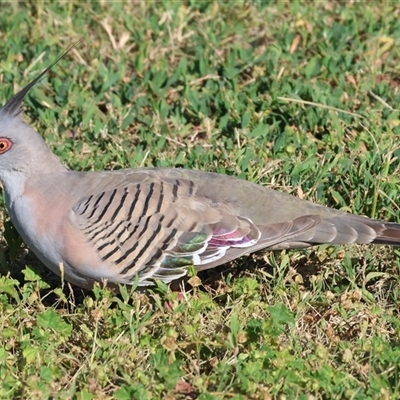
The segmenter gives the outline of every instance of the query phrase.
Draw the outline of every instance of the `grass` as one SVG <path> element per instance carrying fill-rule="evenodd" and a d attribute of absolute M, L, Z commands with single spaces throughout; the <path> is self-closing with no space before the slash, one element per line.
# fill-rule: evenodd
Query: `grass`
<path fill-rule="evenodd" d="M 26 101 L 26 120 L 42 134 L 53 151 L 72 169 L 87 170 L 150 166 L 195 168 L 237 176 L 328 206 L 399 223 L 400 47 L 400 11 L 395 3 L 273 3 L 252 1 L 194 2 L 50 2 L 2 3 L 0 17 L 0 101 L 1 105 L 52 61 L 61 51 L 84 34 L 86 40 L 56 66 L 46 79 L 35 88 Z M 132 292 L 126 287 L 119 296 L 99 288 L 90 293 L 60 282 L 24 248 L 3 211 L 4 238 L 0 249 L 0 399 L 204 399 L 398 399 L 400 395 L 400 272 L 399 250 L 377 246 L 318 247 L 301 251 L 280 252 L 250 256 L 192 278 L 192 287 L 181 300 L 161 283 L 147 293 Z"/>

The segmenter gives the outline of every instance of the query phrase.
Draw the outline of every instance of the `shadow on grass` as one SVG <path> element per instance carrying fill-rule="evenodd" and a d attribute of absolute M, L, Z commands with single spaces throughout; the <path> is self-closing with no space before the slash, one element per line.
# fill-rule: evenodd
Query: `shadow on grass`
<path fill-rule="evenodd" d="M 3 241 L 0 245 L 0 252 L 2 259 L 0 270 L 1 275 L 7 275 L 19 282 L 21 290 L 26 281 L 23 271 L 26 265 L 30 266 L 48 286 L 48 288 L 38 290 L 44 306 L 65 307 L 65 303 L 60 303 L 60 297 L 54 290 L 61 288 L 64 295 L 68 300 L 70 308 L 79 307 L 87 296 L 94 297 L 93 291 L 76 286 L 67 282 L 62 283 L 60 278 L 44 266 L 36 256 L 25 247 L 20 248 L 13 260 L 10 254 L 10 250 Z M 237 279 L 261 270 L 267 276 L 271 276 L 271 285 L 277 284 L 288 272 L 289 266 L 278 272 L 277 268 L 265 261 L 261 253 L 241 258 L 229 263 L 207 270 L 202 271 L 197 274 L 201 282 L 200 289 L 218 296 L 224 292 L 224 287 L 228 286 Z M 295 268 L 297 273 L 301 275 L 306 288 L 311 288 L 310 278 L 319 273 L 322 266 L 311 256 L 305 257 L 296 262 Z M 184 278 L 171 283 L 170 287 L 172 291 L 179 291 L 182 287 L 187 291 L 192 289 L 189 278 Z M 144 288 L 138 291 L 146 291 Z"/>

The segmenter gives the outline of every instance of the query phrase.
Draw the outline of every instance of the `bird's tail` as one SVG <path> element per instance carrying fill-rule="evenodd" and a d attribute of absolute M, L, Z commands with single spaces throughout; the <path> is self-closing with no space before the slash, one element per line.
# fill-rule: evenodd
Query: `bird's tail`
<path fill-rule="evenodd" d="M 277 249 L 303 247 L 307 247 L 313 245 L 326 243 L 339 245 L 356 243 L 361 244 L 374 243 L 372 244 L 400 245 L 400 224 L 384 222 L 379 220 L 371 219 L 366 217 L 349 214 L 342 214 L 326 219 L 322 219 L 319 224 L 314 225 L 312 228 L 288 241 L 284 241 L 273 246 L 269 249 Z"/>

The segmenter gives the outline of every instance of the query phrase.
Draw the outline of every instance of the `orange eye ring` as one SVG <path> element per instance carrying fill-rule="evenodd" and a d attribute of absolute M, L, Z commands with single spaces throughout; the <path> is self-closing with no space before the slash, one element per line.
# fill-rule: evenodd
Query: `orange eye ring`
<path fill-rule="evenodd" d="M 13 143 L 7 138 L 2 137 L 1 139 L 0 137 L 0 154 L 2 154 L 8 151 L 11 147 Z"/>

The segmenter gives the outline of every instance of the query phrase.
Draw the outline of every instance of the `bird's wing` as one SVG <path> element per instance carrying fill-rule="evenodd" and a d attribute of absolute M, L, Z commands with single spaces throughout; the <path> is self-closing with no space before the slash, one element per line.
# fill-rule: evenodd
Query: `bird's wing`
<path fill-rule="evenodd" d="M 187 266 L 219 265 L 232 258 L 225 254 L 230 249 L 248 248 L 249 253 L 255 246 L 260 247 L 260 230 L 250 219 L 236 214 L 234 207 L 228 204 L 216 203 L 206 197 L 198 198 L 196 185 L 189 179 L 153 179 L 140 183 L 135 182 L 86 196 L 73 205 L 74 218 L 87 240 L 88 244 L 96 249 L 102 261 L 115 271 L 116 281 L 130 283 L 138 275 L 140 285 L 150 284 L 149 279 L 154 278 L 169 282 L 186 274 Z M 307 231 L 320 221 L 319 217 L 305 216 L 294 220 L 271 225 L 268 230 L 264 225 L 262 242 L 265 247 Z"/>

